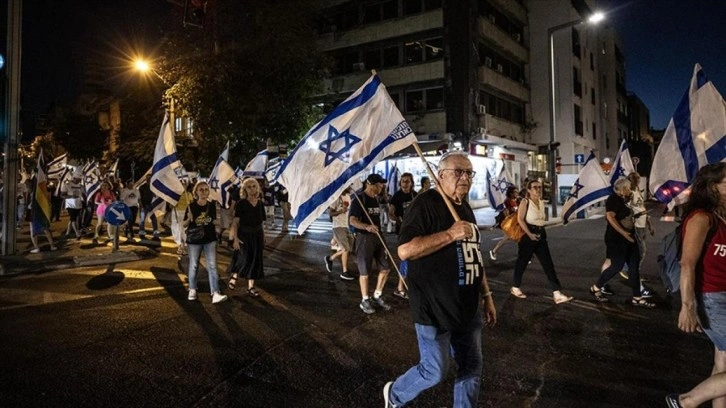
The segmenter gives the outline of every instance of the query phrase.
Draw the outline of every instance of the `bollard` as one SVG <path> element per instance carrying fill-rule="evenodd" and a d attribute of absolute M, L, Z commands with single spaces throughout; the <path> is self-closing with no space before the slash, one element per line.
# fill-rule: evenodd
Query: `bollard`
<path fill-rule="evenodd" d="M 113 240 L 113 244 L 112 253 L 114 252 L 118 252 L 119 248 L 119 232 L 120 226 L 116 225 L 118 226 L 115 226 L 115 230 Z"/>
<path fill-rule="evenodd" d="M 544 208 L 545 212 L 545 221 L 549 221 L 549 213 L 550 209 L 549 206 L 545 206 Z"/>

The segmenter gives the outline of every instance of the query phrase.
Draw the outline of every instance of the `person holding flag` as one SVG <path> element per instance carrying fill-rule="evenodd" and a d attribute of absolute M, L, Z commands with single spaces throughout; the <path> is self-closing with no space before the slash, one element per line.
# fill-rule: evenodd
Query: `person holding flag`
<path fill-rule="evenodd" d="M 30 236 L 33 249 L 29 252 L 34 253 L 40 252 L 37 236 L 42 232 L 48 241 L 51 251 L 59 249 L 54 245 L 50 223 L 50 215 L 51 211 L 50 194 L 47 187 L 47 177 L 45 171 L 45 164 L 42 147 L 38 157 L 37 171 L 33 193 L 31 211 Z"/>
<path fill-rule="evenodd" d="M 441 382 L 449 371 L 451 355 L 458 366 L 454 383 L 454 407 L 477 407 L 483 368 L 482 331 L 484 324 L 492 328 L 498 318 L 485 273 L 480 244 L 481 238 L 473 211 L 466 200 L 475 174 L 466 152 L 454 151 L 443 156 L 439 164 L 437 188 L 418 195 L 405 214 L 399 238 L 398 254 L 401 259 L 408 262 L 408 282 L 411 308 L 420 352 L 420 362 L 395 380 L 384 384 L 383 395 L 386 408 L 403 407 L 421 393 Z M 445 200 L 449 200 L 453 208 L 449 209 Z M 455 221 L 454 213 L 458 215 L 460 221 Z"/>

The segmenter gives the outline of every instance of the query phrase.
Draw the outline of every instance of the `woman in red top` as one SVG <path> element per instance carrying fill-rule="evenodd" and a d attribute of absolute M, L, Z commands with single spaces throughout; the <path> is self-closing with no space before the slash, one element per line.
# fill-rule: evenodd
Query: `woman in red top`
<path fill-rule="evenodd" d="M 104 221 L 106 207 L 116 200 L 116 197 L 114 193 L 111 189 L 111 184 L 106 181 L 101 182 L 100 190 L 94 195 L 94 202 L 96 205 L 97 224 L 95 228 L 94 243 L 97 243 L 99 230 Z M 112 229 L 110 224 L 107 229 L 109 240 L 111 239 Z"/>
<path fill-rule="evenodd" d="M 691 187 L 691 194 L 684 212 L 680 286 L 682 303 L 678 321 L 679 328 L 687 333 L 704 331 L 715 346 L 713 371 L 710 376 L 686 394 L 673 394 L 665 397 L 669 407 L 695 407 L 707 401 L 712 401 L 713 407 L 726 407 L 726 163 L 722 162 L 705 166 L 699 170 Z M 705 242 L 713 222 L 719 224 L 714 234 Z"/>

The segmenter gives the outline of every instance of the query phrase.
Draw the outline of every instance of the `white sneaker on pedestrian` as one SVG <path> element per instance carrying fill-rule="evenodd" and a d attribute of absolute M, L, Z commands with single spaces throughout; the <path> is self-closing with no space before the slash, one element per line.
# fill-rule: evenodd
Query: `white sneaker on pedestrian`
<path fill-rule="evenodd" d="M 39 248 L 35 248 L 31 250 L 30 253 L 35 254 L 40 252 L 40 249 Z"/>
<path fill-rule="evenodd" d="M 196 289 L 189 289 L 188 298 L 188 300 L 196 300 L 197 298 L 197 293 Z"/>
<path fill-rule="evenodd" d="M 560 291 L 554 291 L 553 294 L 553 299 L 556 304 L 559 304 L 569 302 L 574 299 L 573 298 L 573 297 L 565 295 Z"/>
<path fill-rule="evenodd" d="M 215 304 L 223 302 L 227 300 L 229 296 L 225 295 L 224 295 L 219 292 L 216 292 L 212 294 L 212 303 Z"/>

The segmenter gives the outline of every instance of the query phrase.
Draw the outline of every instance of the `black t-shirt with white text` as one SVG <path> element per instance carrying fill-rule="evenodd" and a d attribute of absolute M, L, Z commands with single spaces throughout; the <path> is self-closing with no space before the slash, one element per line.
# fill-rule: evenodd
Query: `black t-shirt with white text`
<path fill-rule="evenodd" d="M 374 224 L 371 225 L 380 226 L 380 213 L 381 209 L 377 198 L 368 196 L 365 192 L 362 192 L 357 194 L 365 207 L 365 212 L 360 204 L 359 200 L 352 196 L 352 198 L 348 217 L 355 216 L 361 223 L 370 224 L 369 218 L 365 213 L 367 212 Z M 370 233 L 368 232 L 354 227 L 355 233 Z"/>
<path fill-rule="evenodd" d="M 416 192 L 412 190 L 408 193 L 403 192 L 403 190 L 398 190 L 392 197 L 389 202 L 389 205 L 393 205 L 395 209 L 395 215 L 401 217 L 404 215 L 406 210 L 410 205 L 413 200 L 416 196 Z"/>
<path fill-rule="evenodd" d="M 199 226 L 204 226 L 204 239 L 198 244 L 205 244 L 216 241 L 217 239 L 214 222 L 216 218 L 216 204 L 210 201 L 204 206 L 199 205 L 196 200 L 189 204 L 187 211 L 187 216 L 190 219 L 190 223 L 188 227 Z"/>
<path fill-rule="evenodd" d="M 433 326 L 449 330 L 455 330 L 468 324 L 479 310 L 482 279 L 484 274 L 483 260 L 480 248 L 480 234 L 477 228 L 472 239 L 454 242 L 433 253 L 415 260 L 408 260 L 408 284 L 411 309 L 415 323 Z M 405 213 L 399 237 L 399 245 L 405 244 L 417 237 L 431 235 L 448 229 L 453 225 L 454 220 L 439 192 L 435 190 L 429 190 L 418 195 Z M 461 205 L 453 205 L 461 220 L 477 223 L 474 214 L 468 203 L 464 201 Z"/>

